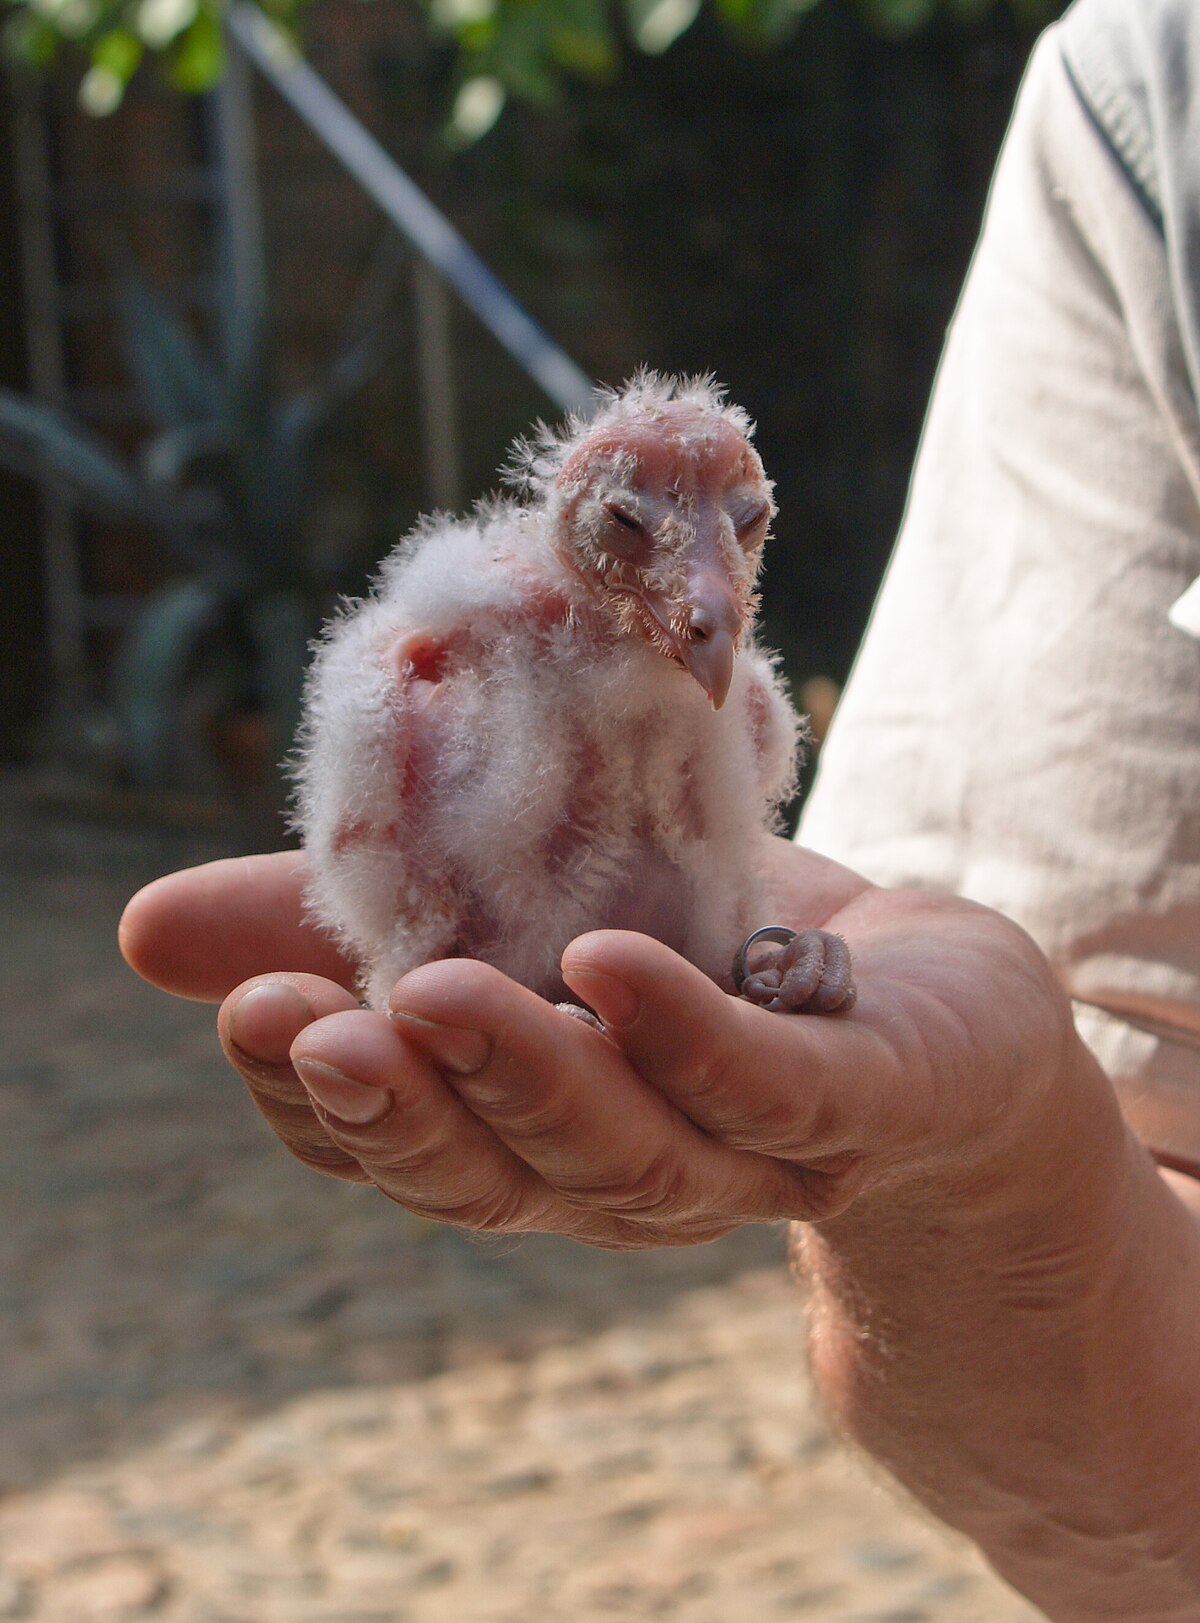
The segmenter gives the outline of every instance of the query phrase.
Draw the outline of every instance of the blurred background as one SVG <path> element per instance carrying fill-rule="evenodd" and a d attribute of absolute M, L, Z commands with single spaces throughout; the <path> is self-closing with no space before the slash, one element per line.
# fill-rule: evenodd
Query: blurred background
<path fill-rule="evenodd" d="M 249 808 L 264 837 L 278 831 L 276 763 L 289 741 L 305 644 L 339 592 L 361 590 L 371 567 L 422 510 L 460 505 L 491 489 L 512 437 L 584 397 L 589 379 L 618 384 L 638 365 L 715 374 L 753 415 L 782 509 L 766 580 L 766 633 L 820 723 L 849 667 L 897 527 L 925 402 L 1019 76 L 1036 30 L 1058 7 L 1046 0 L 627 0 L 429 0 L 429 8 L 380 0 L 272 0 L 272 24 L 251 8 L 223 35 L 218 8 L 188 0 L 4 0 L 10 60 L 0 95 L 0 495 L 5 513 L 0 758 L 37 765 L 40 785 L 112 805 L 134 791 L 140 810 L 220 816 Z M 365 159 L 374 199 L 335 154 L 348 112 L 385 148 Z M 427 197 L 480 256 L 470 263 L 421 214 Z M 321 78 L 296 86 L 294 40 Z M 478 316 L 515 335 L 508 350 Z"/>
<path fill-rule="evenodd" d="M 781 511 L 766 577 L 766 634 L 820 724 L 848 670 L 896 530 L 927 395 L 1021 69 L 1054 4 L 1025 0 L 428 0 L 270 0 L 269 13 L 198 0 L 0 0 L 0 557 L 0 1617 L 47 1623 L 616 1623 L 663 1616 L 689 1623 L 1030 1623 L 1034 1615 L 954 1539 L 903 1504 L 836 1445 L 803 1372 L 803 1302 L 785 1272 L 781 1231 L 760 1225 L 696 1250 L 619 1257 L 540 1237 L 501 1248 L 419 1222 L 360 1187 L 318 1179 L 286 1158 L 216 1054 L 211 1010 L 158 996 L 120 964 L 115 922 L 133 889 L 168 869 L 281 838 L 281 777 L 308 639 L 340 592 L 354 590 L 417 514 L 489 491 L 511 437 L 640 366 L 715 373 L 754 417 Z"/>

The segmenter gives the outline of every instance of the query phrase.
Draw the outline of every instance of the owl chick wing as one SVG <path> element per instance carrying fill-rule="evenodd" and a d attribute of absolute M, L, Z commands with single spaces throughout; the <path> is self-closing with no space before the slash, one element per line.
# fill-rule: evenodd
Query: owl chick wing
<path fill-rule="evenodd" d="M 526 533 L 521 512 L 502 509 L 487 518 L 426 528 L 388 560 L 373 598 L 350 609 L 331 629 L 313 664 L 306 701 L 307 722 L 297 773 L 297 820 L 311 859 L 310 909 L 362 961 L 368 998 L 377 1003 L 400 973 L 428 959 L 467 954 L 503 962 L 512 911 L 528 913 L 541 872 L 533 853 L 561 816 L 555 804 L 572 769 L 554 739 L 562 720 L 561 671 L 574 639 L 569 594 Z"/>

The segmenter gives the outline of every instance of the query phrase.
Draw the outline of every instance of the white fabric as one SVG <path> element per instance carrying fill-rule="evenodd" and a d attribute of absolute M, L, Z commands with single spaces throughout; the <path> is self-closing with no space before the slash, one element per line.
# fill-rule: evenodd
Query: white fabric
<path fill-rule="evenodd" d="M 1168 619 L 1173 626 L 1194 636 L 1200 636 L 1200 579 L 1196 579 L 1189 587 L 1172 605 L 1168 613 Z"/>
<path fill-rule="evenodd" d="M 1163 235 L 1080 100 L 1051 29 L 1034 53 L 994 183 L 983 233 L 940 370 L 902 533 L 862 652 L 825 748 L 799 838 L 882 883 L 941 886 L 992 905 L 1023 923 L 1051 956 L 1078 1005 L 1080 1029 L 1117 1083 L 1134 1124 L 1157 1149 L 1200 1158 L 1200 646 L 1195 639 L 1200 551 L 1200 425 L 1173 303 Z"/>

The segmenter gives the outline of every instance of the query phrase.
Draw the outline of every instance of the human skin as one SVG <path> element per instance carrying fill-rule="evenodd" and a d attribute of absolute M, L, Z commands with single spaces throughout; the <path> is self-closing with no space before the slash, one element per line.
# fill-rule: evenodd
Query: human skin
<path fill-rule="evenodd" d="M 1200 1615 L 1200 1196 L 1191 1179 L 1159 1170 L 1124 1125 L 1111 1085 L 1074 1034 L 1069 1005 L 1048 963 L 1021 930 L 992 912 L 946 895 L 881 889 L 784 841 L 767 841 L 761 858 L 777 921 L 839 932 L 853 948 L 860 1000 L 849 1014 L 820 1018 L 771 1013 L 729 996 L 657 942 L 621 931 L 585 935 L 566 949 L 563 979 L 604 1021 L 605 1034 L 563 1014 L 486 966 L 461 959 L 423 966 L 396 984 L 389 1015 L 357 1008 L 352 967 L 302 919 L 303 857 L 289 853 L 217 863 L 158 880 L 128 905 L 121 946 L 135 970 L 176 995 L 218 1001 L 224 1050 L 283 1143 L 308 1166 L 376 1186 L 423 1216 L 489 1232 L 555 1231 L 594 1245 L 625 1248 L 705 1242 L 746 1221 L 795 1219 L 793 1254 L 810 1287 L 812 1371 L 835 1422 L 943 1519 L 973 1537 L 1000 1572 L 1055 1620 L 1172 1623 Z"/>

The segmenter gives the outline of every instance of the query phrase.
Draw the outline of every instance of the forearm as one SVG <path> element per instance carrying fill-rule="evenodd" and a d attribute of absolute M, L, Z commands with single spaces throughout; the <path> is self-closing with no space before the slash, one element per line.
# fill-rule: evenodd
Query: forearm
<path fill-rule="evenodd" d="M 828 1223 L 796 1231 L 796 1258 L 812 1285 L 812 1369 L 826 1402 L 841 1427 L 941 1518 L 971 1536 L 1001 1573 L 1054 1619 L 1080 1623 L 1180 1623 L 1200 1615 L 1200 1224 L 1124 1129 L 1106 1083 L 1080 1045 L 1063 1107 L 1078 1112 L 1080 1153 L 1069 1166 L 1028 1166 L 1021 1182 L 969 1181 L 932 1204 L 927 1190 L 896 1188 Z M 914 1219 L 916 1203 L 933 1215 Z"/>

